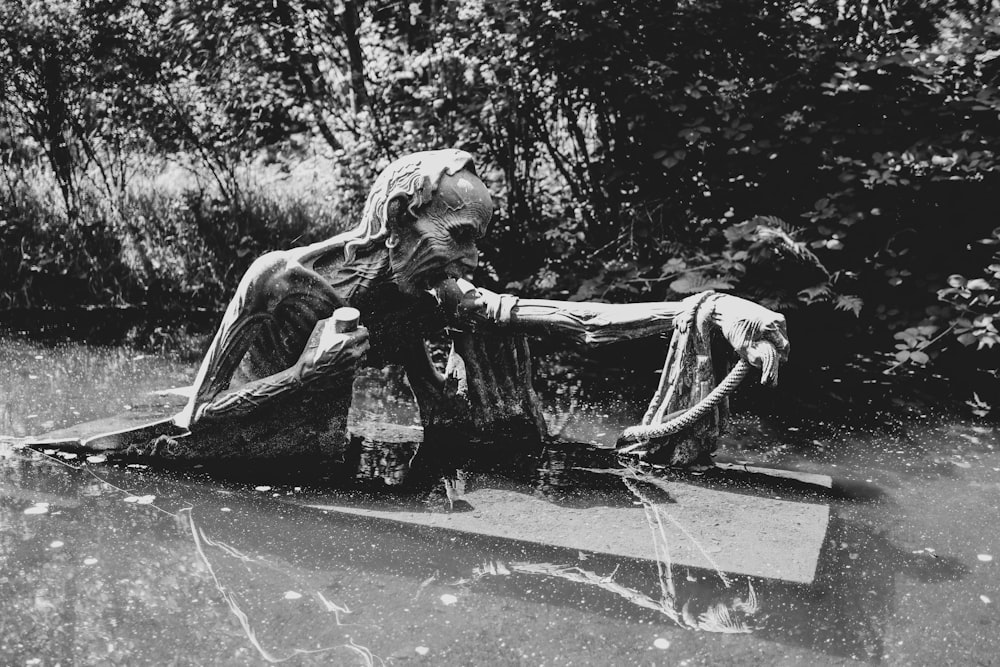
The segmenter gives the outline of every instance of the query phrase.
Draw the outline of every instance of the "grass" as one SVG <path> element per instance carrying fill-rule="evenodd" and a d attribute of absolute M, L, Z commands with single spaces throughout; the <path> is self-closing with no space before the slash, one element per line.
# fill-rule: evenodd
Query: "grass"
<path fill-rule="evenodd" d="M 42 163 L 3 167 L 3 189 L 0 193 L 0 308 L 62 308 L 83 305 L 148 305 L 158 309 L 221 308 L 247 266 L 261 253 L 323 239 L 355 223 L 365 194 L 358 174 L 347 174 L 332 161 L 309 155 L 292 163 L 246 164 L 218 179 L 184 159 L 133 159 L 127 185 L 112 194 L 93 173 L 80 175 L 72 213 L 68 211 L 52 173 Z"/>

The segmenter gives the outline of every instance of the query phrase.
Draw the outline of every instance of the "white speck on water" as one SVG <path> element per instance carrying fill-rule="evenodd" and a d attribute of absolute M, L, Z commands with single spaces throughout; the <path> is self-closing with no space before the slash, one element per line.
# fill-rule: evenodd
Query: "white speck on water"
<path fill-rule="evenodd" d="M 272 487 L 270 486 L 265 485 L 255 486 L 255 491 L 263 492 L 270 491 Z"/>
<path fill-rule="evenodd" d="M 989 554 L 978 554 L 977 557 L 979 561 L 984 562 L 990 562 L 993 560 L 993 556 Z"/>
<path fill-rule="evenodd" d="M 128 496 L 124 498 L 123 497 L 123 502 L 130 503 L 135 503 L 139 500 L 139 496 Z"/>
<path fill-rule="evenodd" d="M 135 502 L 138 504 L 146 505 L 150 504 L 155 500 L 156 496 L 154 495 L 144 495 L 137 498 Z"/>
<path fill-rule="evenodd" d="M 653 645 L 655 648 L 663 650 L 670 648 L 670 643 L 667 639 L 658 637 L 654 640 Z"/>
<path fill-rule="evenodd" d="M 26 666 L 32 666 L 41 664 L 41 659 L 39 658 L 30 658 L 32 659 L 28 659 L 25 663 Z"/>
<path fill-rule="evenodd" d="M 65 544 L 61 541 L 57 540 L 50 542 L 49 548 L 53 549 L 57 549 L 63 547 L 64 545 Z"/>
<path fill-rule="evenodd" d="M 980 595 L 980 600 L 985 604 L 990 604 L 991 600 L 988 596 L 984 595 Z"/>
<path fill-rule="evenodd" d="M 225 512 L 230 512 L 231 510 L 231 508 L 227 507 L 224 507 L 220 508 L 220 511 Z"/>
<path fill-rule="evenodd" d="M 298 592 L 289 590 L 284 593 L 284 599 L 289 600 L 294 600 L 299 599 L 303 596 Z"/>
<path fill-rule="evenodd" d="M 84 565 L 93 565 L 97 563 L 99 559 L 91 557 L 89 557 L 83 560 Z"/>
<path fill-rule="evenodd" d="M 48 503 L 37 503 L 32 506 L 25 509 L 23 513 L 27 515 L 39 515 L 48 513 L 49 509 Z"/>
<path fill-rule="evenodd" d="M 440 598 L 441 602 L 446 605 L 453 605 L 457 603 L 458 599 L 455 595 L 449 594 L 441 594 Z"/>
<path fill-rule="evenodd" d="M 77 458 L 77 454 L 70 452 L 57 452 L 57 455 L 61 458 L 68 460 L 72 460 Z"/>
<path fill-rule="evenodd" d="M 86 458 L 87 463 L 104 463 L 108 458 L 104 455 L 91 455 Z"/>
<path fill-rule="evenodd" d="M 427 655 L 429 652 L 429 648 L 425 646 L 417 646 L 416 648 L 415 646 L 415 651 L 418 655 L 423 656 Z"/>

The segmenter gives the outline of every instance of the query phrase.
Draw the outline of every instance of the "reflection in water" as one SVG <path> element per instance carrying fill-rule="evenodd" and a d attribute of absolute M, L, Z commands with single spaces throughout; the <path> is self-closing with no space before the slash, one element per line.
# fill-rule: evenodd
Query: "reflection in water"
<path fill-rule="evenodd" d="M 273 586 L 277 577 L 286 573 L 263 559 L 249 557 L 238 550 L 222 542 L 217 542 L 208 537 L 201 528 L 197 527 L 190 508 L 184 508 L 178 515 L 188 523 L 197 554 L 207 570 L 220 595 L 238 621 L 249 642 L 258 652 L 263 659 L 272 663 L 284 662 L 298 656 L 315 655 L 343 648 L 357 652 L 364 657 L 369 664 L 375 657 L 369 650 L 354 643 L 348 638 L 349 644 L 338 644 L 312 649 L 290 647 L 284 655 L 276 655 L 262 644 L 248 614 L 241 606 L 241 600 L 259 596 L 263 587 L 268 585 Z M 247 570 L 238 572 L 232 577 L 236 584 L 225 585 L 219 576 L 227 567 L 222 564 L 213 565 L 205 550 L 206 546 L 216 551 L 216 556 L 223 561 L 234 561 L 228 565 Z M 336 626 L 341 628 L 340 613 L 350 613 L 348 608 L 337 605 L 326 599 L 321 591 L 312 591 L 324 611 L 333 612 Z M 297 631 L 308 625 L 312 614 L 307 614 L 305 619 L 291 615 L 282 625 L 282 629 L 293 628 Z M 282 596 L 284 600 L 299 600 L 303 594 L 289 588 Z M 233 586 L 248 589 L 238 595 Z M 260 582 L 256 582 L 255 570 L 260 570 Z M 255 581 L 257 585 L 247 586 L 249 581 Z"/>
<path fill-rule="evenodd" d="M 994 609 L 979 598 L 1000 599 L 994 561 L 977 560 L 975 555 L 1000 553 L 1000 539 L 977 518 L 1000 513 L 1000 459 L 995 432 L 957 423 L 929 427 L 909 439 L 846 433 L 823 441 L 772 431 L 763 435 L 748 421 L 728 453 L 833 474 L 883 489 L 885 498 L 863 503 L 848 497 L 808 497 L 796 486 L 770 486 L 748 477 L 711 480 L 733 492 L 829 503 L 834 515 L 824 539 L 815 583 L 799 585 L 668 565 L 669 539 L 679 534 L 667 511 L 650 513 L 651 541 L 660 546 L 660 558 L 643 561 L 308 509 L 308 499 L 334 497 L 332 489 L 278 484 L 262 470 L 248 482 L 54 459 L 8 445 L 0 447 L 0 651 L 4 664 L 186 664 L 251 665 L 288 658 L 295 664 L 377 664 L 408 660 L 433 664 L 616 664 L 681 663 L 828 664 L 860 659 L 891 664 L 954 664 L 987 661 L 999 652 Z M 144 392 L 187 383 L 191 368 L 124 349 L 51 348 L 24 341 L 0 341 L 0 432 L 21 435 L 164 400 Z M 664 489 L 633 480 L 630 492 L 621 476 L 580 473 L 607 465 L 599 456 L 570 445 L 550 448 L 525 493 L 533 492 L 556 504 L 582 508 L 607 506 L 662 507 Z M 384 396 L 364 407 L 376 419 L 413 424 L 412 402 L 400 395 L 399 377 L 374 374 L 366 391 Z M 614 438 L 615 424 L 629 415 L 603 416 L 608 409 L 582 405 L 558 425 L 574 439 Z M 371 471 L 396 482 L 409 454 L 369 447 Z M 730 637 L 678 629 L 678 625 L 755 628 L 752 634 Z M 400 507 L 419 507 L 419 499 L 398 495 Z"/>

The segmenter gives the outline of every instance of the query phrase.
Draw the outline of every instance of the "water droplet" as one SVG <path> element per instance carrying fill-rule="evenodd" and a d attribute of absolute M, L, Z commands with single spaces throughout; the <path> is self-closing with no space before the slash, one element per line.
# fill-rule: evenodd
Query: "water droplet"
<path fill-rule="evenodd" d="M 980 600 L 985 604 L 990 604 L 991 600 L 988 596 L 984 595 L 980 595 Z"/>
<path fill-rule="evenodd" d="M 416 646 L 415 651 L 418 655 L 423 656 L 427 655 L 429 652 L 429 648 L 425 646 Z"/>
<path fill-rule="evenodd" d="M 670 643 L 667 639 L 663 638 L 656 638 L 653 643 L 653 646 L 658 649 L 664 650 L 670 648 Z"/>
<path fill-rule="evenodd" d="M 83 563 L 86 565 L 93 565 L 97 563 L 99 559 L 91 557 L 87 557 L 89 558 L 84 559 Z"/>
<path fill-rule="evenodd" d="M 990 562 L 993 560 L 993 556 L 989 554 L 978 554 L 977 557 L 979 561 L 984 562 Z"/>
<path fill-rule="evenodd" d="M 38 503 L 34 505 L 25 509 L 23 513 L 27 515 L 37 515 L 46 514 L 49 508 L 48 503 Z"/>
<path fill-rule="evenodd" d="M 65 544 L 61 541 L 57 540 L 50 542 L 49 548 L 53 549 L 57 549 L 63 547 L 64 545 Z"/>
<path fill-rule="evenodd" d="M 225 512 L 229 512 L 232 510 L 228 507 L 222 507 L 221 509 L 220 507 L 220 511 Z"/>
<path fill-rule="evenodd" d="M 293 600 L 301 598 L 303 596 L 299 593 L 294 591 L 289 590 L 284 593 L 284 599 L 289 600 Z"/>
<path fill-rule="evenodd" d="M 453 605 L 457 603 L 458 599 L 457 597 L 451 594 L 442 594 L 440 597 L 441 602 L 446 605 Z"/>
<path fill-rule="evenodd" d="M 272 487 L 270 486 L 265 485 L 255 486 L 255 491 L 263 492 L 270 491 Z"/>

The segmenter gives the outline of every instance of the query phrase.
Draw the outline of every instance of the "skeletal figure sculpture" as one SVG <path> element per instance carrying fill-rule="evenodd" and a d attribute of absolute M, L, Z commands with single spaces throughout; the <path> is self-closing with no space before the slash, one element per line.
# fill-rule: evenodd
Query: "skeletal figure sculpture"
<path fill-rule="evenodd" d="M 586 346 L 669 332 L 685 303 L 600 304 L 523 299 L 478 289 L 463 280 L 479 264 L 476 242 L 486 231 L 494 206 L 488 190 L 476 175 L 471 154 L 455 150 L 418 152 L 393 162 L 380 174 L 371 190 L 359 225 L 350 231 L 306 247 L 268 253 L 254 262 L 242 279 L 198 372 L 192 397 L 173 422 L 196 437 L 184 439 L 203 454 L 273 458 L 290 454 L 328 456 L 343 449 L 353 378 L 360 363 L 403 365 L 420 410 L 425 444 L 435 440 L 457 444 L 473 441 L 510 447 L 538 448 L 545 438 L 545 427 L 531 384 L 526 334 L 560 335 Z M 726 296 L 714 300 L 714 320 L 750 321 L 744 326 L 728 326 L 737 353 L 765 370 L 765 379 L 773 379 L 788 347 L 781 316 L 737 298 Z M 425 339 L 447 328 L 454 342 L 446 373 L 440 373 L 429 359 Z M 359 309 L 362 326 L 352 333 L 335 333 L 330 315 L 341 305 Z"/>

